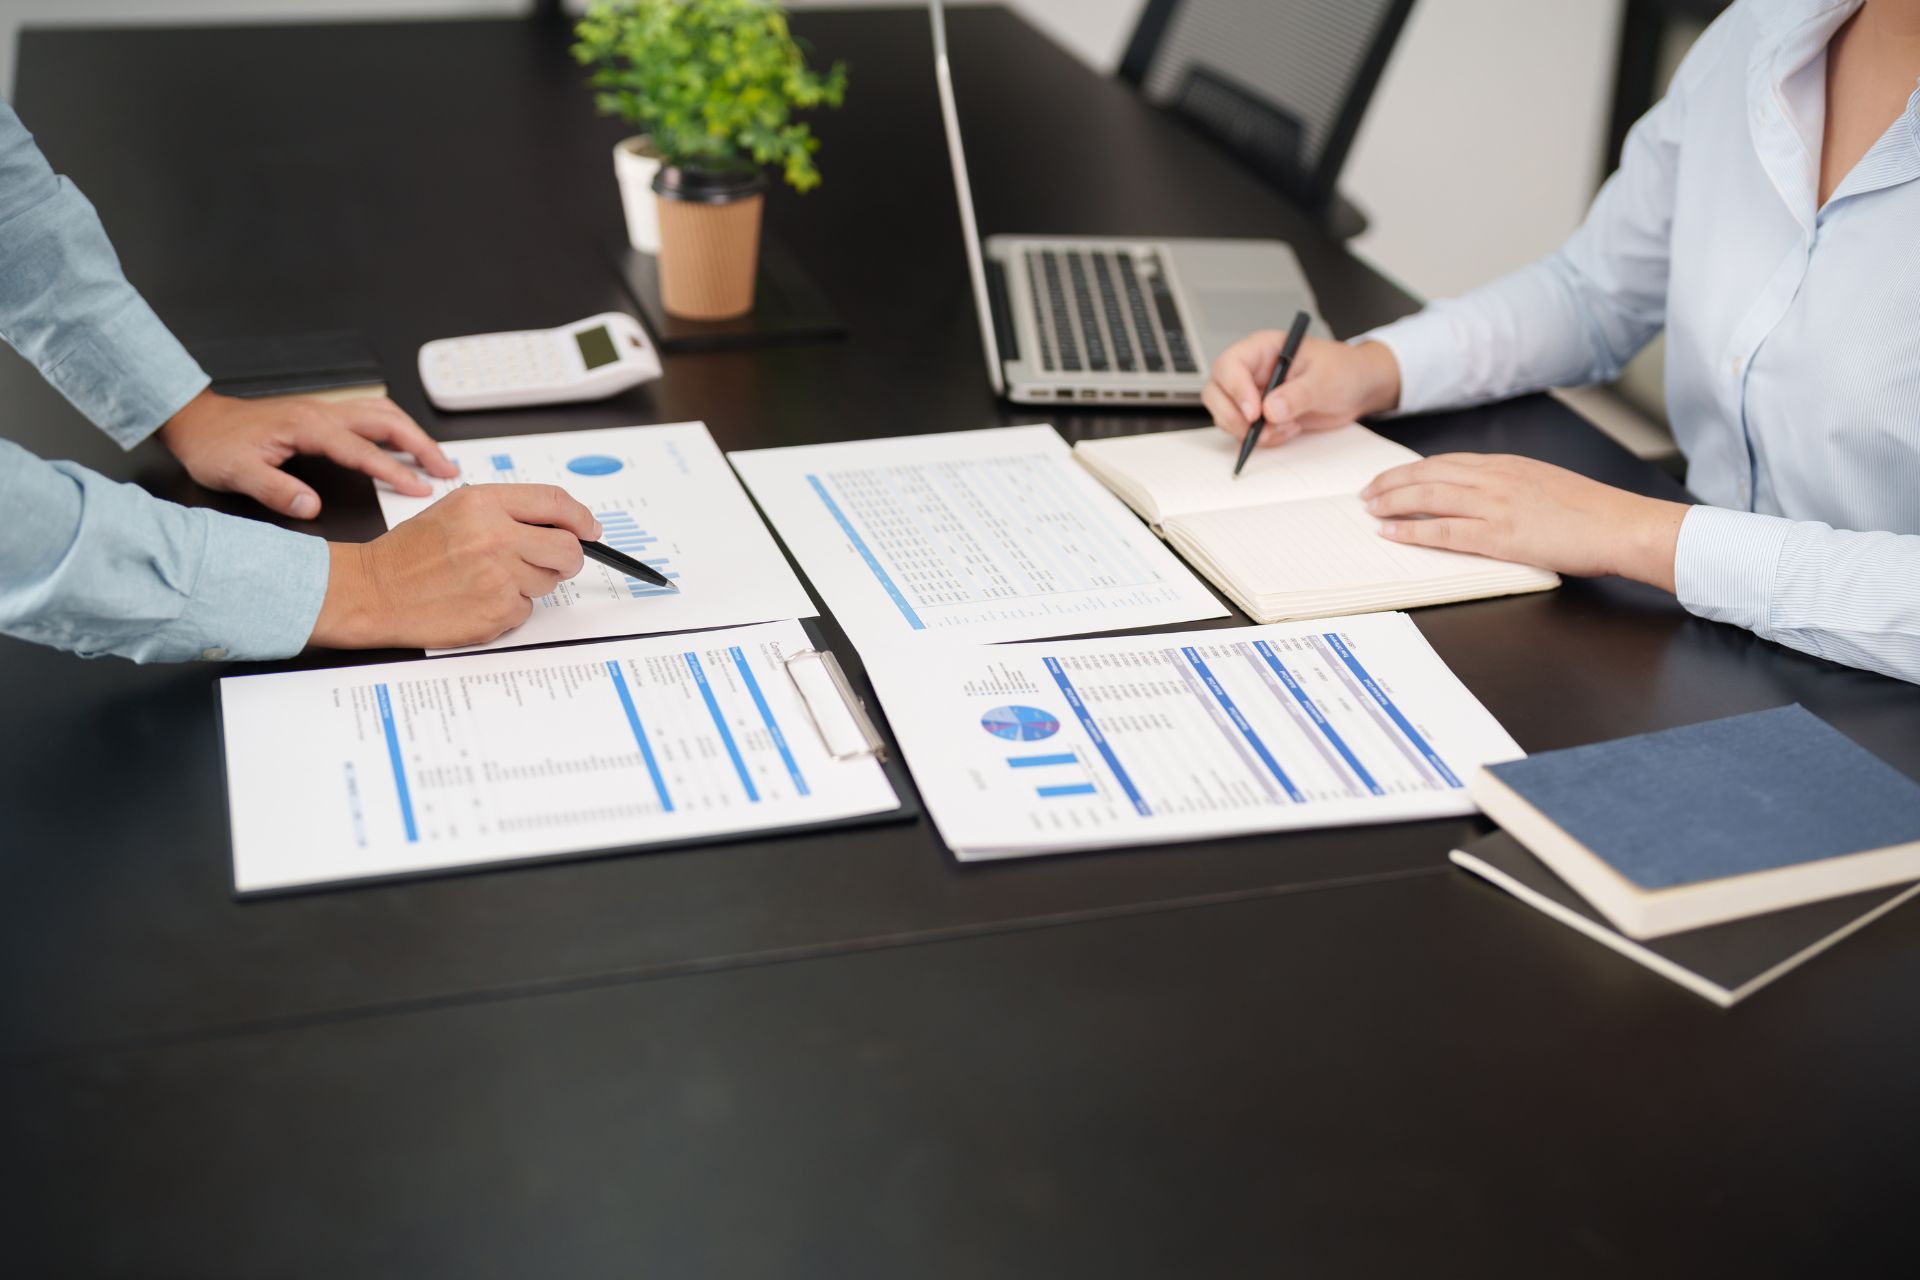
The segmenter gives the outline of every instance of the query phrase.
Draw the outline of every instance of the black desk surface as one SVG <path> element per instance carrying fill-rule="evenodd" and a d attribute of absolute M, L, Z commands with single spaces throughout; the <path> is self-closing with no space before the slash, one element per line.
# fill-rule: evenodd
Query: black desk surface
<path fill-rule="evenodd" d="M 209 667 L 140 668 L 0 642 L 0 1148 L 8 1152 L 7 1249 L 37 1275 L 916 1275 L 1738 1270 L 1778 1274 L 1891 1251 L 1914 1179 L 1906 1147 L 1919 1058 L 1920 915 L 1903 911 L 1738 1010 L 1722 1013 L 1446 868 L 1446 850 L 1478 826 L 1455 820 L 961 868 L 924 823 L 239 904 L 231 902 Z M 374 343 L 400 402 L 444 438 L 703 418 L 726 449 L 983 426 L 1050 416 L 995 404 L 983 379 L 920 11 L 797 14 L 795 28 L 853 71 L 848 107 L 821 121 L 823 188 L 771 199 L 769 219 L 849 321 L 847 342 L 668 358 L 666 379 L 601 405 L 441 418 L 419 393 L 412 353 L 432 336 L 553 324 L 625 303 L 600 251 L 621 226 L 608 151 L 624 130 L 595 116 L 556 31 L 518 22 L 26 33 L 16 101 L 50 158 L 97 203 L 131 276 L 183 338 L 357 327 Z M 1353 333 L 1412 304 L 1263 187 L 997 9 L 952 14 L 956 79 L 988 230 L 1281 236 L 1294 243 L 1336 332 Z M 1606 580 L 1415 615 L 1439 652 L 1530 751 L 1797 701 L 1920 777 L 1920 689 L 1820 662 L 1689 617 L 1658 592 Z M 1393 424 L 1414 448 L 1524 451 L 1648 493 L 1678 490 L 1549 399 Z M 73 457 L 181 500 L 208 502 L 155 445 L 123 457 L 14 358 L 0 362 L 0 431 L 47 456 Z M 368 485 L 314 466 L 328 536 L 369 538 L 381 527 Z M 1054 411 L 1068 435 L 1154 429 L 1195 419 Z"/>

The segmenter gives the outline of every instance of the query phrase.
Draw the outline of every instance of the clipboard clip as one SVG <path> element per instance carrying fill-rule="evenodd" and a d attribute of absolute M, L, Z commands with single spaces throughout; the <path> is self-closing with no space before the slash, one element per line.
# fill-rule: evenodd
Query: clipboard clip
<path fill-rule="evenodd" d="M 865 703 L 855 692 L 836 656 L 829 650 L 805 649 L 783 657 L 782 665 L 831 759 L 837 762 L 867 757 L 883 762 L 887 759 L 886 743 L 866 710 Z M 820 717 L 812 698 L 795 673 L 794 664 L 803 659 L 812 659 L 817 667 L 824 670 L 847 718 L 865 743 L 864 747 L 846 752 L 836 751 L 834 743 Z"/>

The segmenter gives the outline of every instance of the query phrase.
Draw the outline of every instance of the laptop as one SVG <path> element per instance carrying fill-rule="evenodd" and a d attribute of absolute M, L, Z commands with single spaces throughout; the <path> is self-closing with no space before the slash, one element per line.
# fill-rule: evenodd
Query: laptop
<path fill-rule="evenodd" d="M 1057 235 L 996 235 L 980 241 L 953 91 L 942 0 L 930 0 L 939 97 L 957 193 L 971 283 L 991 383 L 996 393 L 1018 403 L 1143 402 L 1198 404 L 1212 362 L 1227 345 L 1259 328 L 1284 328 L 1298 309 L 1315 316 L 1312 332 L 1329 337 L 1303 272 L 1287 244 L 1266 240 L 1146 237 L 1135 239 Z"/>

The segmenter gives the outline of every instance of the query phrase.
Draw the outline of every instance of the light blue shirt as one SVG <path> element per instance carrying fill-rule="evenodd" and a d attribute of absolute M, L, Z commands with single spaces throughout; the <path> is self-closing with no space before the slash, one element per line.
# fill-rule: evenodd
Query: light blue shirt
<path fill-rule="evenodd" d="M 1461 405 L 1552 386 L 1608 380 L 1664 326 L 1668 414 L 1688 463 L 1687 486 L 1707 504 L 1690 510 L 1680 532 L 1675 570 L 1678 599 L 1689 610 L 1826 658 L 1920 682 L 1920 180 L 1920 92 L 1821 207 L 1816 199 L 1825 110 L 1826 44 L 1861 0 L 1741 0 L 1715 22 L 1686 58 L 1667 97 L 1630 132 L 1619 171 L 1603 186 L 1584 224 L 1557 254 L 1471 293 L 1369 335 L 1388 345 L 1401 365 L 1403 413 Z"/>
<path fill-rule="evenodd" d="M 113 652 L 142 661 L 284 657 L 300 651 L 311 632 L 327 584 L 328 554 L 324 541 L 254 521 L 168 503 L 72 463 L 46 461 L 0 438 L 0 632 L 94 656 Z M 118 260 L 91 204 L 67 179 L 56 176 L 9 105 L 0 101 L 0 335 L 85 415 L 125 449 L 136 446 L 209 384 L 205 374 L 122 275 Z"/>

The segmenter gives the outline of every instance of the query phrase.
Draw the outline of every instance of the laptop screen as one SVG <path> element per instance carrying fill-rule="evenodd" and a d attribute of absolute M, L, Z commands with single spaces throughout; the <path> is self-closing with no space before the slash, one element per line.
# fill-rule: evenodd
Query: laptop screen
<path fill-rule="evenodd" d="M 944 10 L 941 0 L 929 0 L 936 65 L 936 76 L 947 144 L 951 161 L 971 283 L 991 386 L 997 395 L 1004 394 L 1005 386 L 999 358 L 999 346 L 989 299 L 984 262 L 958 120 L 948 54 Z"/>

